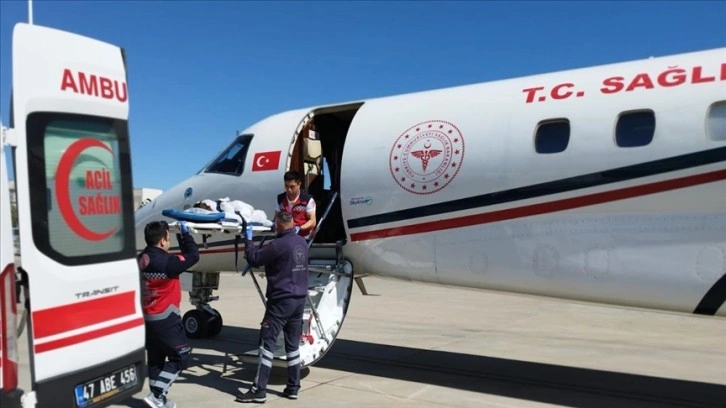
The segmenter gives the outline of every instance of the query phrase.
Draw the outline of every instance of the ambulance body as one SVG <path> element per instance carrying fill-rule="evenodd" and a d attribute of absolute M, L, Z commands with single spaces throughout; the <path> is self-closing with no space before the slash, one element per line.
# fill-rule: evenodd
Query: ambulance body
<path fill-rule="evenodd" d="M 144 332 L 139 274 L 135 260 L 134 211 L 128 132 L 128 91 L 123 50 L 115 46 L 82 36 L 39 26 L 17 24 L 13 33 L 13 88 L 10 129 L 3 132 L 3 148 L 0 152 L 0 331 L 0 379 L 2 407 L 100 407 L 122 400 L 141 390 L 145 375 Z M 16 274 L 22 276 L 24 298 L 28 308 L 28 357 L 32 389 L 24 393 L 18 389 L 18 343 L 17 328 L 16 286 Z M 19 258 L 14 256 L 9 185 L 9 151 L 14 152 L 12 162 L 16 187 L 19 242 Z"/>

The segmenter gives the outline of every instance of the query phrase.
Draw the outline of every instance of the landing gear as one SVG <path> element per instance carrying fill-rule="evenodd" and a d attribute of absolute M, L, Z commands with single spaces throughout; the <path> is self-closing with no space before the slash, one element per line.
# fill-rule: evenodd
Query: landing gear
<path fill-rule="evenodd" d="M 223 320 L 220 313 L 216 310 L 206 305 L 201 309 L 191 310 L 185 313 L 182 319 L 182 323 L 186 333 L 187 337 L 192 338 L 212 337 L 218 335 L 223 326 Z"/>
<path fill-rule="evenodd" d="M 193 272 L 191 275 L 191 283 L 188 278 L 189 274 L 182 274 L 182 288 L 188 291 L 190 301 L 196 308 L 185 313 L 182 320 L 182 323 L 188 338 L 194 338 L 213 337 L 220 333 L 223 326 L 223 320 L 220 312 L 209 305 L 211 301 L 218 300 L 218 296 L 212 296 L 213 290 L 219 289 L 219 273 Z"/>
<path fill-rule="evenodd" d="M 220 333 L 223 326 L 223 320 L 221 315 L 216 309 L 212 309 L 215 315 L 210 322 L 209 330 L 208 332 L 208 336 L 211 337 L 215 336 Z"/>
<path fill-rule="evenodd" d="M 188 311 L 184 315 L 182 321 L 187 337 L 192 338 L 203 338 L 207 333 L 209 324 L 206 318 L 206 314 L 202 310 L 196 309 Z"/>

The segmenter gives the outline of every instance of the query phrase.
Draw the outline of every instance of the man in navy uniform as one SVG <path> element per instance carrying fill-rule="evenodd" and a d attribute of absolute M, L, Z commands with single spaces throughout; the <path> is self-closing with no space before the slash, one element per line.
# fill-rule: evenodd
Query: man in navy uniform
<path fill-rule="evenodd" d="M 252 227 L 243 225 L 245 233 L 245 250 L 248 263 L 254 267 L 265 266 L 265 274 L 267 281 L 266 296 L 267 300 L 265 313 L 261 326 L 258 370 L 253 384 L 247 393 L 238 395 L 236 401 L 245 403 L 249 402 L 264 403 L 266 399 L 266 390 L 272 366 L 274 346 L 281 330 L 284 335 L 288 374 L 287 385 L 283 392 L 287 398 L 296 399 L 300 388 L 300 361 L 299 345 L 302 332 L 303 315 L 308 289 L 308 248 L 306 240 L 296 233 L 292 214 L 282 211 L 275 215 L 276 239 L 261 249 L 256 248 L 252 240 Z"/>

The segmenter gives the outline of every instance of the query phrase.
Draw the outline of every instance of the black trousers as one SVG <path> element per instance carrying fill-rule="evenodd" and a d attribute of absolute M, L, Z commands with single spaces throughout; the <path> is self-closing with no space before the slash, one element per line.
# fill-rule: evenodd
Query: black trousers
<path fill-rule="evenodd" d="M 300 359 L 299 346 L 302 332 L 303 316 L 306 298 L 290 298 L 274 301 L 268 301 L 266 311 L 261 325 L 260 338 L 259 361 L 257 374 L 254 381 L 253 390 L 266 390 L 272 366 L 274 348 L 278 335 L 282 331 L 284 335 L 288 374 L 287 387 L 296 390 L 300 389 Z"/>
<path fill-rule="evenodd" d="M 187 368 L 189 363 L 191 350 L 180 318 L 177 316 L 174 323 L 167 320 L 156 322 L 146 322 L 146 345 L 148 364 L 149 385 L 152 392 L 158 397 L 167 395 L 169 389 L 183 369 Z"/>

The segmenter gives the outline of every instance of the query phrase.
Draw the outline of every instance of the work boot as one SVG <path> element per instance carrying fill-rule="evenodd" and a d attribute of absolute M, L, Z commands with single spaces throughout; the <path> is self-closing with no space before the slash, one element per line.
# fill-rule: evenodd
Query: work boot
<path fill-rule="evenodd" d="M 167 399 L 166 397 L 162 395 L 157 397 L 153 392 L 143 399 L 150 407 L 155 408 L 176 408 L 176 403 L 172 401 Z"/>
<path fill-rule="evenodd" d="M 247 393 L 241 394 L 236 397 L 236 401 L 243 403 L 266 403 L 266 390 L 256 390 L 250 389 Z"/>
<path fill-rule="evenodd" d="M 298 389 L 287 387 L 283 390 L 283 392 L 284 396 L 289 399 L 294 400 L 298 399 Z"/>
<path fill-rule="evenodd" d="M 144 401 L 149 407 L 154 408 L 166 408 L 165 403 L 165 402 L 162 395 L 157 397 L 153 392 L 150 392 L 144 399 Z"/>

